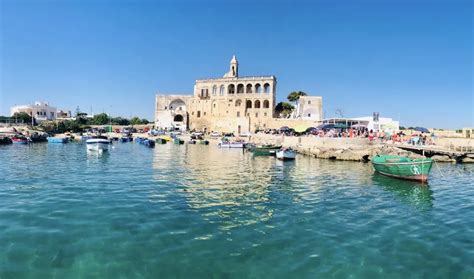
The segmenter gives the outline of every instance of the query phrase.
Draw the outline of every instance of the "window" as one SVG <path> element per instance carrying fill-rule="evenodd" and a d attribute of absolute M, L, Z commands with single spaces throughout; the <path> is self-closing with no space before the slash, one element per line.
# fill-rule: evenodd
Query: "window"
<path fill-rule="evenodd" d="M 311 104 L 311 101 L 309 99 L 308 104 Z"/>
<path fill-rule="evenodd" d="M 201 112 L 199 111 L 197 111 L 197 117 L 200 118 L 201 114 Z"/>
<path fill-rule="evenodd" d="M 164 108 L 166 111 L 167 107 L 167 106 L 165 106 Z"/>
<path fill-rule="evenodd" d="M 263 93 L 261 92 L 262 90 L 261 85 L 257 83 L 255 86 L 255 92 L 258 93 Z"/>
<path fill-rule="evenodd" d="M 244 85 L 242 84 L 238 84 L 237 89 L 237 93 L 239 94 L 240 93 L 244 93 Z"/>
<path fill-rule="evenodd" d="M 237 100 L 236 99 L 235 104 L 236 107 L 240 107 L 242 102 L 241 100 Z"/>
<path fill-rule="evenodd" d="M 252 93 L 252 84 L 247 84 L 246 89 L 246 93 Z"/>
<path fill-rule="evenodd" d="M 263 103 L 263 108 L 269 108 L 269 101 L 268 100 L 264 100 Z"/>
<path fill-rule="evenodd" d="M 240 117 L 240 112 L 237 112 L 237 117 Z"/>
<path fill-rule="evenodd" d="M 311 115 L 312 114 L 308 113 L 308 117 L 311 117 Z"/>
<path fill-rule="evenodd" d="M 258 113 L 259 112 L 255 113 L 255 117 L 258 117 Z"/>
<path fill-rule="evenodd" d="M 252 108 L 252 101 L 251 100 L 247 100 L 246 103 L 246 107 L 247 109 Z"/>
<path fill-rule="evenodd" d="M 212 94 L 214 97 L 217 93 L 217 87 L 215 84 L 212 89 Z"/>
<path fill-rule="evenodd" d="M 204 117 L 206 114 L 206 112 L 203 112 Z"/>
<path fill-rule="evenodd" d="M 256 100 L 254 104 L 254 108 L 260 108 L 260 101 L 258 100 Z"/>
<path fill-rule="evenodd" d="M 228 87 L 228 94 L 234 94 L 235 92 L 235 86 L 232 84 L 231 83 Z"/>
<path fill-rule="evenodd" d="M 225 89 L 224 85 L 221 85 L 220 88 L 220 96 L 223 96 L 224 94 Z"/>
<path fill-rule="evenodd" d="M 194 115 L 194 111 L 192 111 L 192 115 Z"/>
<path fill-rule="evenodd" d="M 270 93 L 270 85 L 267 83 L 265 83 L 264 86 L 264 92 L 266 93 Z"/>
<path fill-rule="evenodd" d="M 267 113 L 265 111 L 264 116 L 267 116 Z"/>
<path fill-rule="evenodd" d="M 215 104 L 214 102 L 213 107 L 216 108 L 216 103 Z"/>

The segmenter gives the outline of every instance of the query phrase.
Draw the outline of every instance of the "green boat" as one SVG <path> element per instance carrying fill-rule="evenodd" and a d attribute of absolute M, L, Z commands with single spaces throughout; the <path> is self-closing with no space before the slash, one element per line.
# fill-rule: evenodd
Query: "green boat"
<path fill-rule="evenodd" d="M 173 140 L 174 144 L 179 144 L 177 145 L 184 144 L 184 140 L 182 140 L 178 138 L 174 138 Z"/>
<path fill-rule="evenodd" d="M 282 147 L 280 146 L 271 145 L 267 145 L 255 146 L 255 145 L 251 147 L 250 150 L 256 156 L 275 156 L 277 151 Z"/>
<path fill-rule="evenodd" d="M 422 182 L 426 182 L 428 180 L 428 176 L 432 166 L 433 160 L 428 158 L 420 159 L 411 159 L 407 157 L 399 156 L 379 155 L 372 158 L 372 162 L 375 169 L 379 173 L 388 176 L 403 179 L 414 180 Z"/>
<path fill-rule="evenodd" d="M 161 144 L 165 144 L 168 142 L 164 139 L 162 138 L 158 138 L 154 141 L 156 141 L 156 143 Z"/>

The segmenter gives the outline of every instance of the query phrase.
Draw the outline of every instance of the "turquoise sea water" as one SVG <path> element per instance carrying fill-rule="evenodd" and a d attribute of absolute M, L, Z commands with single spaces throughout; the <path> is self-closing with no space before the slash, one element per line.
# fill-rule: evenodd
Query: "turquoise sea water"
<path fill-rule="evenodd" d="M 36 144 L 28 146 L 0 146 L 0 278 L 277 278 L 474 278 L 474 165 L 441 164 L 439 169 L 434 165 L 429 186 L 375 175 L 370 164 L 321 160 L 300 156 L 293 162 L 280 162 L 270 157 L 254 157 L 239 150 L 220 150 L 216 146 L 188 145 L 157 145 L 154 150 L 132 143 L 118 144 L 107 154 L 96 156 L 88 154 L 84 144 Z"/>

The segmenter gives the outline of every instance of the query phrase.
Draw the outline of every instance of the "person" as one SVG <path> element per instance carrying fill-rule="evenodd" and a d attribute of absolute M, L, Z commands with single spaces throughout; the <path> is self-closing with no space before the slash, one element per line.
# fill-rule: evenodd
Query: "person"
<path fill-rule="evenodd" d="M 372 129 L 371 129 L 368 135 L 369 141 L 373 141 L 374 139 L 374 134 Z"/>

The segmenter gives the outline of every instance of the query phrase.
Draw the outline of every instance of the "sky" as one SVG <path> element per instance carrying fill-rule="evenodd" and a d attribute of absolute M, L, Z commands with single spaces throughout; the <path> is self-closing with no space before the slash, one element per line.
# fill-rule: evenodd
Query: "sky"
<path fill-rule="evenodd" d="M 284 101 L 289 92 L 298 90 L 323 97 L 324 118 L 335 117 L 340 109 L 345 117 L 369 116 L 378 111 L 381 117 L 391 117 L 400 121 L 402 126 L 418 126 L 444 128 L 474 127 L 473 52 L 474 7 L 470 0 L 424 0 L 252 1 L 192 1 L 56 0 L 52 1 L 0 0 L 0 115 L 9 115 L 10 106 L 48 100 L 51 105 L 74 111 L 79 107 L 83 112 L 104 113 L 125 117 L 137 116 L 153 120 L 155 94 L 192 94 L 195 79 L 221 76 L 227 72 L 232 55 L 237 55 L 240 75 L 275 75 L 277 79 L 277 101 Z"/>

